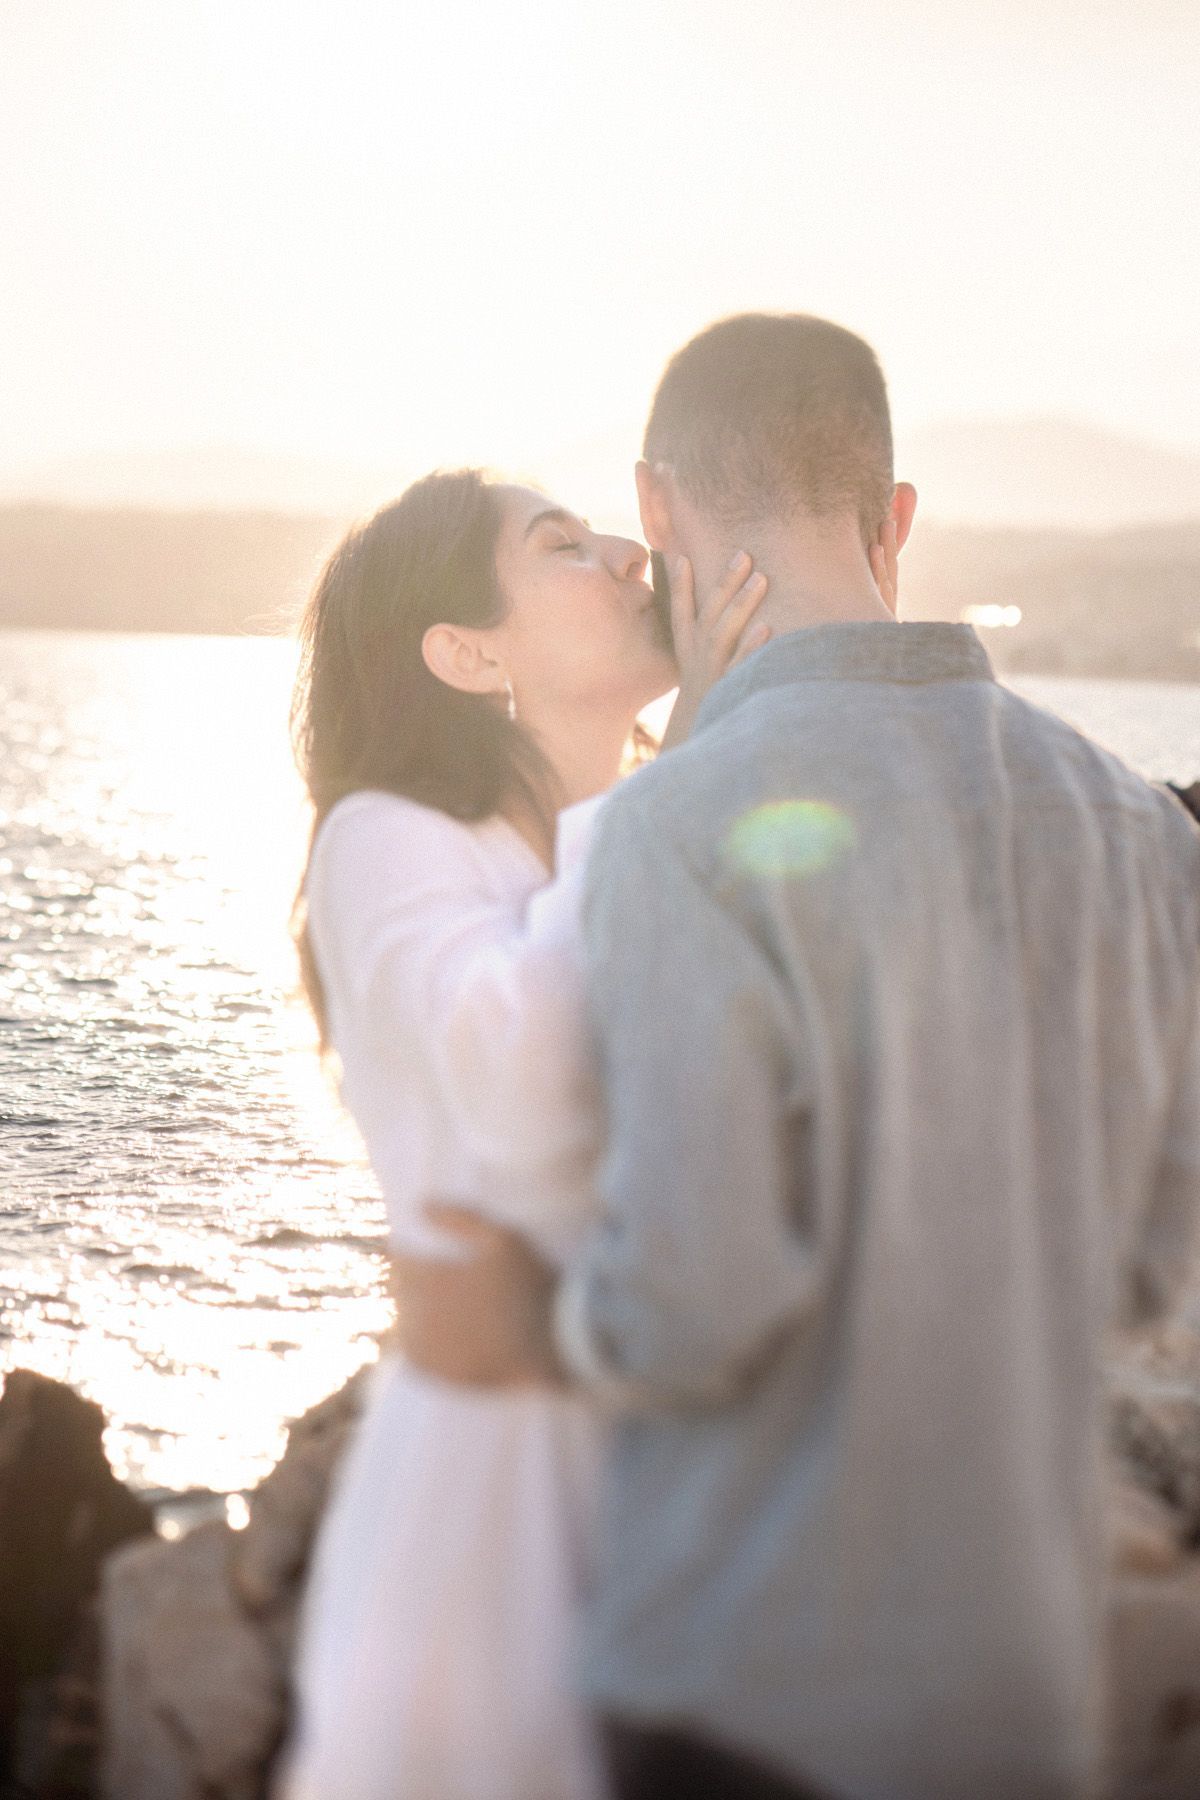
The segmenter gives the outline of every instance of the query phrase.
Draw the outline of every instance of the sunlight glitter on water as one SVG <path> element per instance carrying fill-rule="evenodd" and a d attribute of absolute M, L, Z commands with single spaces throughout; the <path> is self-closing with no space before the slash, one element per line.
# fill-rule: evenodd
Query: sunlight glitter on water
<path fill-rule="evenodd" d="M 380 1286 L 384 1215 L 372 1175 L 316 1057 L 312 1025 L 297 996 L 288 915 L 305 848 L 306 809 L 287 745 L 286 714 L 295 650 L 283 641 L 0 633 L 0 1368 L 25 1365 L 72 1382 L 109 1411 L 108 1451 L 119 1473 L 149 1490 L 238 1492 L 266 1473 L 281 1450 L 286 1424 L 372 1356 L 388 1312 Z M 1021 689 L 1079 723 L 1152 775 L 1200 775 L 1200 689 L 1030 680 Z"/>
<path fill-rule="evenodd" d="M 69 638 L 7 635 L 0 685 L 7 744 L 0 787 L 5 872 L 0 882 L 0 1177 L 0 1366 L 25 1365 L 73 1382 L 109 1412 L 108 1450 L 119 1473 L 153 1489 L 241 1489 L 269 1469 L 281 1449 L 285 1424 L 368 1359 L 387 1314 L 378 1283 L 384 1214 L 356 1137 L 317 1062 L 312 1025 L 297 997 L 288 916 L 305 846 L 306 810 L 287 744 L 286 709 L 295 654 L 289 644 L 261 640 Z"/>

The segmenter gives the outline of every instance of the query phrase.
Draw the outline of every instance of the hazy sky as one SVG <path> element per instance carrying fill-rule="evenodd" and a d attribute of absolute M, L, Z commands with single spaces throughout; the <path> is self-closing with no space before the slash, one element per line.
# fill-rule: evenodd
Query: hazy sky
<path fill-rule="evenodd" d="M 951 416 L 1059 412 L 1183 445 L 1200 445 L 1200 135 L 1196 123 L 1200 36 L 1197 0 L 557 0 L 0 0 L 0 469 L 79 452 L 220 444 L 401 465 L 479 458 L 533 469 L 558 446 L 594 436 L 634 437 L 665 355 L 714 315 L 753 305 L 817 310 L 865 331 L 885 357 L 901 428 Z"/>

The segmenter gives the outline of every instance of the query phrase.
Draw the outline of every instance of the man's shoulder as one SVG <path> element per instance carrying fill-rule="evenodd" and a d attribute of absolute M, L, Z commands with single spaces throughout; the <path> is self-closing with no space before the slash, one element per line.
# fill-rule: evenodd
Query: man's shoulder
<path fill-rule="evenodd" d="M 1191 808 L 1163 782 L 1154 781 L 1135 770 L 1114 752 L 1054 713 L 1004 688 L 1003 703 L 1044 759 L 1044 771 L 1098 813 L 1118 815 L 1121 835 L 1137 834 L 1150 857 L 1168 872 L 1181 891 L 1194 889 L 1194 897 L 1200 900 L 1200 826 Z"/>
<path fill-rule="evenodd" d="M 1006 687 L 997 687 L 1001 703 L 1027 741 L 1039 748 L 1051 769 L 1057 763 L 1066 775 L 1072 771 L 1086 775 L 1095 800 L 1126 804 L 1182 826 L 1185 839 L 1188 827 L 1188 810 L 1160 784 L 1139 773 L 1111 749 L 1057 713 Z"/>

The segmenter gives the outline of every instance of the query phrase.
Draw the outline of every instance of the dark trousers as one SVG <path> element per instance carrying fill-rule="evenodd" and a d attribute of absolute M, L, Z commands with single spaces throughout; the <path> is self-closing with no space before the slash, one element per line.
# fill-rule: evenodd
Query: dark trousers
<path fill-rule="evenodd" d="M 832 1800 L 829 1796 L 782 1775 L 733 1750 L 685 1732 L 642 1726 L 612 1718 L 602 1721 L 602 1733 L 609 1780 L 615 1800 L 707 1800 Z"/>

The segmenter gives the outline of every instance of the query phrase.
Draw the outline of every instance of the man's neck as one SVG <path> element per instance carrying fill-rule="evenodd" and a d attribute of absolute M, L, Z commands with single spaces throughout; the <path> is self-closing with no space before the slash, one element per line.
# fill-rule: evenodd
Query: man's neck
<path fill-rule="evenodd" d="M 701 534 L 691 546 L 680 546 L 692 561 L 699 604 L 717 588 L 735 551 L 746 550 L 753 556 L 755 568 L 768 577 L 768 590 L 754 618 L 769 625 L 776 636 L 820 624 L 859 621 L 894 622 L 894 616 L 881 597 L 860 538 L 846 531 L 822 531 L 810 528 L 746 527 L 737 541 L 725 534 Z"/>

